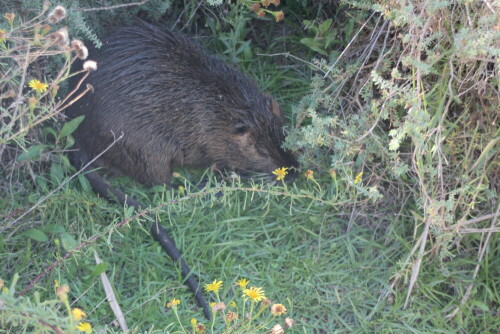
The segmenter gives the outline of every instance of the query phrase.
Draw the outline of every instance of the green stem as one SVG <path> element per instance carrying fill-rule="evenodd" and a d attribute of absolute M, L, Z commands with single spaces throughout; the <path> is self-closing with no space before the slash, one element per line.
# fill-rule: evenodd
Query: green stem
<path fill-rule="evenodd" d="M 173 306 L 175 307 L 172 307 L 172 311 L 173 310 L 179 324 L 183 332 L 186 333 L 186 331 L 181 322 L 177 311 L 177 306 Z"/>

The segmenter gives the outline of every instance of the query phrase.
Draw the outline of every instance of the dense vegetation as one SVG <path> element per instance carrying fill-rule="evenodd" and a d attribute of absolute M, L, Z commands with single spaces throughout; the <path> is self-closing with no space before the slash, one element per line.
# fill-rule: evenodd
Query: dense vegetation
<path fill-rule="evenodd" d="M 26 0 L 0 3 L 0 287 L 0 333 L 68 333 L 85 331 L 70 309 L 81 308 L 95 332 L 121 332 L 104 289 L 106 276 L 128 326 L 134 332 L 192 333 L 202 321 L 208 332 L 254 333 L 279 332 L 278 322 L 287 333 L 428 333 L 496 333 L 500 327 L 499 157 L 500 76 L 498 66 L 500 51 L 500 9 L 497 2 L 486 0 L 403 1 L 381 0 L 310 1 L 306 0 L 224 2 L 216 0 L 75 1 L 45 2 Z M 65 120 L 64 109 L 85 91 L 85 80 L 77 91 L 68 85 L 69 77 L 84 76 L 86 72 L 72 65 L 83 47 L 64 41 L 66 28 L 70 36 L 100 48 L 100 38 L 118 26 L 131 23 L 136 17 L 195 36 L 207 48 L 243 70 L 279 101 L 287 117 L 288 134 L 285 146 L 297 153 L 301 166 L 296 181 L 270 183 L 193 170 L 176 170 L 173 187 L 157 186 L 148 188 L 121 176 L 112 182 L 131 196 L 151 206 L 149 210 L 167 227 L 202 285 L 223 280 L 221 291 L 204 293 L 212 301 L 224 301 L 227 308 L 219 313 L 214 324 L 205 320 L 182 281 L 180 271 L 149 236 L 146 214 L 96 198 L 84 177 L 69 162 L 66 154 L 74 145 L 72 134 L 79 122 Z M 248 301 L 245 311 L 237 279 L 250 279 L 250 286 L 262 287 L 271 305 Z M 277 303 L 286 306 L 287 314 L 274 316 L 267 308 Z M 222 319 L 230 311 L 240 316 L 226 327 Z M 65 6 L 65 17 L 59 20 L 55 5 Z M 285 316 L 294 320 L 294 326 L 286 329 Z M 263 313 L 253 321 L 244 315 Z"/>

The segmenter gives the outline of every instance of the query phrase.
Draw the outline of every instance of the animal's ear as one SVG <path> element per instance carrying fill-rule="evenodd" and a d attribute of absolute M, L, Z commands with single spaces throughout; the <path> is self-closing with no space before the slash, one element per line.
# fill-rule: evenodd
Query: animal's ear
<path fill-rule="evenodd" d="M 281 109 L 279 105 L 271 96 L 266 94 L 266 100 L 268 107 L 274 115 L 275 115 L 279 118 L 282 118 L 282 114 Z"/>

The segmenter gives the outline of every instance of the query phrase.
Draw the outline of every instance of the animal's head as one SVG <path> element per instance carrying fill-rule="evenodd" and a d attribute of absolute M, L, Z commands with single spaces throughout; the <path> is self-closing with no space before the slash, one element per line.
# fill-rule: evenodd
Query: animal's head
<path fill-rule="evenodd" d="M 219 168 L 225 168 L 238 171 L 243 174 L 265 173 L 269 175 L 278 168 L 285 167 L 289 168 L 297 167 L 297 161 L 291 152 L 281 148 L 284 140 L 284 127 L 283 117 L 279 105 L 270 96 L 260 93 L 261 99 L 253 105 L 241 106 L 225 105 L 221 112 L 214 114 L 214 119 L 208 123 L 206 130 L 213 133 L 214 143 L 209 143 L 208 150 L 212 161 Z"/>

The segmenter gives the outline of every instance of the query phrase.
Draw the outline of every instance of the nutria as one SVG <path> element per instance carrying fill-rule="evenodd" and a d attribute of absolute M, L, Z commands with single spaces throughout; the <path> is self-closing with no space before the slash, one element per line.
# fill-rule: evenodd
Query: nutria
<path fill-rule="evenodd" d="M 280 147 L 284 137 L 283 128 L 283 118 L 278 104 L 268 95 L 261 92 L 253 82 L 233 67 L 204 51 L 198 43 L 178 33 L 164 30 L 146 23 L 142 22 L 136 26 L 121 29 L 103 41 L 103 49 L 90 52 L 92 59 L 97 61 L 99 69 L 88 77 L 88 81 L 95 91 L 86 95 L 68 111 L 70 119 L 84 114 L 85 118 L 75 134 L 77 152 L 72 159 L 80 166 L 108 148 L 116 136 L 123 134 L 123 138 L 117 142 L 93 164 L 113 172 L 128 175 L 142 183 L 149 185 L 169 183 L 173 166 L 183 166 L 237 170 L 242 173 L 255 172 L 269 173 L 279 167 L 292 167 L 296 165 L 294 156 Z M 120 192 L 112 188 L 95 171 L 87 176 L 96 192 L 108 198 L 114 195 L 121 203 L 138 208 L 141 204 L 129 200 Z M 151 229 L 153 234 L 175 261 L 180 261 L 184 278 L 188 276 L 190 272 L 174 243 L 155 221 Z M 206 315 L 210 318 L 210 313 L 194 279 L 191 275 L 185 282 L 195 294 Z"/>
<path fill-rule="evenodd" d="M 87 95 L 69 112 L 70 118 L 85 114 L 85 119 L 75 134 L 77 146 L 88 157 L 96 156 L 112 143 L 115 136 L 123 133 L 124 137 L 97 161 L 97 165 L 132 177 L 140 182 L 148 185 L 169 183 L 173 166 L 208 167 L 236 170 L 244 173 L 253 172 L 270 172 L 280 167 L 292 167 L 297 163 L 290 153 L 281 148 L 283 137 L 283 120 L 279 106 L 271 97 L 261 92 L 254 83 L 240 72 L 223 61 L 206 53 L 196 42 L 178 33 L 163 30 L 157 27 L 145 23 L 122 29 L 105 40 L 102 49 L 91 54 L 100 68 L 90 75 L 88 81 L 94 88 L 95 92 Z"/>

